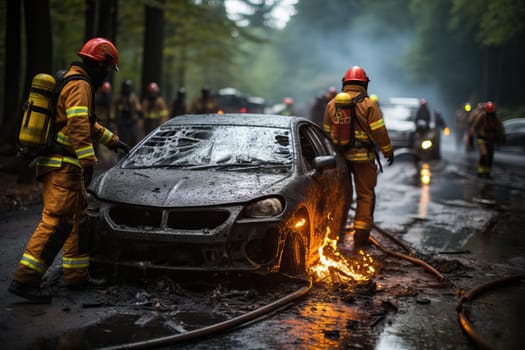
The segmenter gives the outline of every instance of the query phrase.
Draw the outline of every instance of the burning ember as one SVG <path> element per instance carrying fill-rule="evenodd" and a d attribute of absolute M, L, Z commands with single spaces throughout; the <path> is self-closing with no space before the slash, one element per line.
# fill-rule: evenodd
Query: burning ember
<path fill-rule="evenodd" d="M 334 281 L 366 281 L 373 277 L 375 273 L 373 265 L 373 258 L 368 254 L 361 250 L 356 258 L 348 260 L 337 250 L 337 239 L 330 239 L 330 229 L 327 228 L 323 243 L 319 249 L 320 263 L 310 269 L 314 275 L 315 280 L 321 280 L 330 275 Z"/>

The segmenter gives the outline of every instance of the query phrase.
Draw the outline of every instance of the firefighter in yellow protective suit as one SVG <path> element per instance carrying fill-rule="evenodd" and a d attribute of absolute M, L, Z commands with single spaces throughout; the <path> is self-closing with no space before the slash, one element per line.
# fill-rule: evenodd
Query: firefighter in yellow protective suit
<path fill-rule="evenodd" d="M 481 178 L 491 178 L 490 174 L 492 166 L 495 148 L 499 144 L 505 142 L 505 137 L 503 124 L 496 114 L 496 108 L 494 103 L 489 101 L 484 104 L 484 106 L 472 121 L 471 126 L 468 132 L 470 139 L 473 139 L 476 135 L 479 153 L 479 158 L 477 170 L 477 176 Z"/>
<path fill-rule="evenodd" d="M 373 222 L 373 217 L 375 206 L 375 194 L 374 189 L 377 183 L 377 173 L 376 158 L 379 163 L 376 145 L 388 161 L 388 165 L 392 165 L 394 158 L 393 148 L 378 105 L 367 96 L 368 78 L 365 71 L 360 66 L 352 66 L 346 73 L 342 80 L 344 93 L 349 94 L 348 99 L 352 99 L 355 103 L 353 110 L 356 114 L 351 114 L 346 123 L 341 125 L 337 115 L 338 111 L 336 104 L 339 94 L 329 102 L 325 110 L 324 119 L 324 131 L 328 134 L 343 153 L 352 175 L 357 197 L 357 205 L 353 223 L 354 237 L 354 249 L 357 250 L 367 246 Z M 346 132 L 341 132 L 340 128 L 346 128 Z"/>
<path fill-rule="evenodd" d="M 169 111 L 166 104 L 165 100 L 160 95 L 160 89 L 157 83 L 153 82 L 147 86 L 147 94 L 146 98 L 142 101 L 142 108 L 144 115 L 144 131 L 146 135 L 161 124 L 169 119 Z"/>
<path fill-rule="evenodd" d="M 36 165 L 36 175 L 38 180 L 42 182 L 43 209 L 41 219 L 25 249 L 8 291 L 37 303 L 51 303 L 51 295 L 42 290 L 40 286 L 43 275 L 53 262 L 60 249 L 64 249 L 62 262 L 64 285 L 71 287 L 87 286 L 92 281 L 88 273 L 89 257 L 84 238 L 79 235 L 79 225 L 86 217 L 86 188 L 93 174 L 93 166 L 97 163 L 92 140 L 96 140 L 114 150 L 127 152 L 128 148 L 117 136 L 96 121 L 96 117 L 92 115 L 94 104 L 94 92 L 103 82 L 105 77 L 113 70 L 118 71 L 118 51 L 109 40 L 102 38 L 94 38 L 86 42 L 78 53 L 83 62 L 73 62 L 64 77 L 76 74 L 86 77 L 88 81 L 79 79 L 67 82 L 58 96 L 54 127 L 56 137 L 53 151 L 38 157 Z"/>

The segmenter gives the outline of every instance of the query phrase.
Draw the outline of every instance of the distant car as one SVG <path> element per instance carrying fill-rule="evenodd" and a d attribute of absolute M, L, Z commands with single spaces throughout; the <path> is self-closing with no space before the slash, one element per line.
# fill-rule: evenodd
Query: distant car
<path fill-rule="evenodd" d="M 88 190 L 89 231 L 93 239 L 91 261 L 95 271 L 128 267 L 140 269 L 163 269 L 177 271 L 252 272 L 266 274 L 277 271 L 293 275 L 302 275 L 319 260 L 318 251 L 328 230 L 337 235 L 346 223 L 352 193 L 345 161 L 319 127 L 304 118 L 258 114 L 220 114 L 214 115 L 186 115 L 171 119 L 153 131 L 112 168 L 97 177 Z"/>
<path fill-rule="evenodd" d="M 418 131 L 415 121 L 417 111 L 419 107 L 419 99 L 413 98 L 393 97 L 388 100 L 388 102 L 380 105 L 386 127 L 388 131 L 391 142 L 394 149 L 408 149 L 413 151 L 421 160 L 426 161 L 434 159 L 440 159 L 440 130 L 435 128 L 435 124 L 432 120 L 429 128 L 422 131 Z"/>
<path fill-rule="evenodd" d="M 381 109 L 385 123 L 392 145 L 394 149 L 403 148 L 414 148 L 414 145 L 416 134 L 415 115 L 417 110 L 417 104 L 415 107 L 408 105 L 392 103 L 385 104 L 381 104 Z"/>
<path fill-rule="evenodd" d="M 509 147 L 515 146 L 525 148 L 525 118 L 511 118 L 513 119 L 508 119 L 503 122 L 503 124 L 505 131 L 505 142 L 504 147 Z"/>

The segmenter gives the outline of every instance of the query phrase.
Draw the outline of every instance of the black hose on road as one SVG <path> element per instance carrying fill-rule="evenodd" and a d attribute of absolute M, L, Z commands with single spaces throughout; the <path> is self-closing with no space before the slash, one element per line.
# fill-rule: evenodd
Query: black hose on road
<path fill-rule="evenodd" d="M 175 344 L 178 343 L 212 335 L 212 334 L 227 330 L 246 323 L 269 313 L 306 295 L 312 289 L 312 280 L 310 279 L 308 286 L 301 287 L 300 289 L 284 297 L 262 307 L 234 318 L 189 332 L 162 337 L 131 343 L 123 344 L 102 348 L 100 350 L 135 349 L 143 349 Z"/>
<path fill-rule="evenodd" d="M 491 288 L 518 281 L 525 279 L 525 273 L 522 273 L 490 281 L 476 287 L 470 290 L 461 297 L 457 306 L 456 309 L 458 313 L 458 320 L 462 329 L 475 344 L 481 348 L 489 350 L 496 348 L 474 330 L 465 313 L 465 303 L 470 303 L 475 297 Z"/>
<path fill-rule="evenodd" d="M 382 246 L 374 237 L 370 236 L 369 239 L 372 243 L 382 251 L 387 254 L 398 257 L 402 259 L 406 260 L 423 267 L 428 271 L 434 274 L 441 282 L 445 277 L 438 271 L 430 265 L 422 260 L 414 257 L 391 251 Z"/>

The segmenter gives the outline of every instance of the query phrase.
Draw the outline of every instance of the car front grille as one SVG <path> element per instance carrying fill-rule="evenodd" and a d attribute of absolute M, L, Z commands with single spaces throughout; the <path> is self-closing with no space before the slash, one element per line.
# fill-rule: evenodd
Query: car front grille
<path fill-rule="evenodd" d="M 225 210 L 208 209 L 198 210 L 170 210 L 153 208 L 126 206 L 112 206 L 108 214 L 110 218 L 116 225 L 134 228 L 145 228 L 160 229 L 164 228 L 188 230 L 211 230 L 216 228 L 226 222 L 231 214 Z M 163 225 L 163 217 L 166 216 L 166 223 Z"/>

